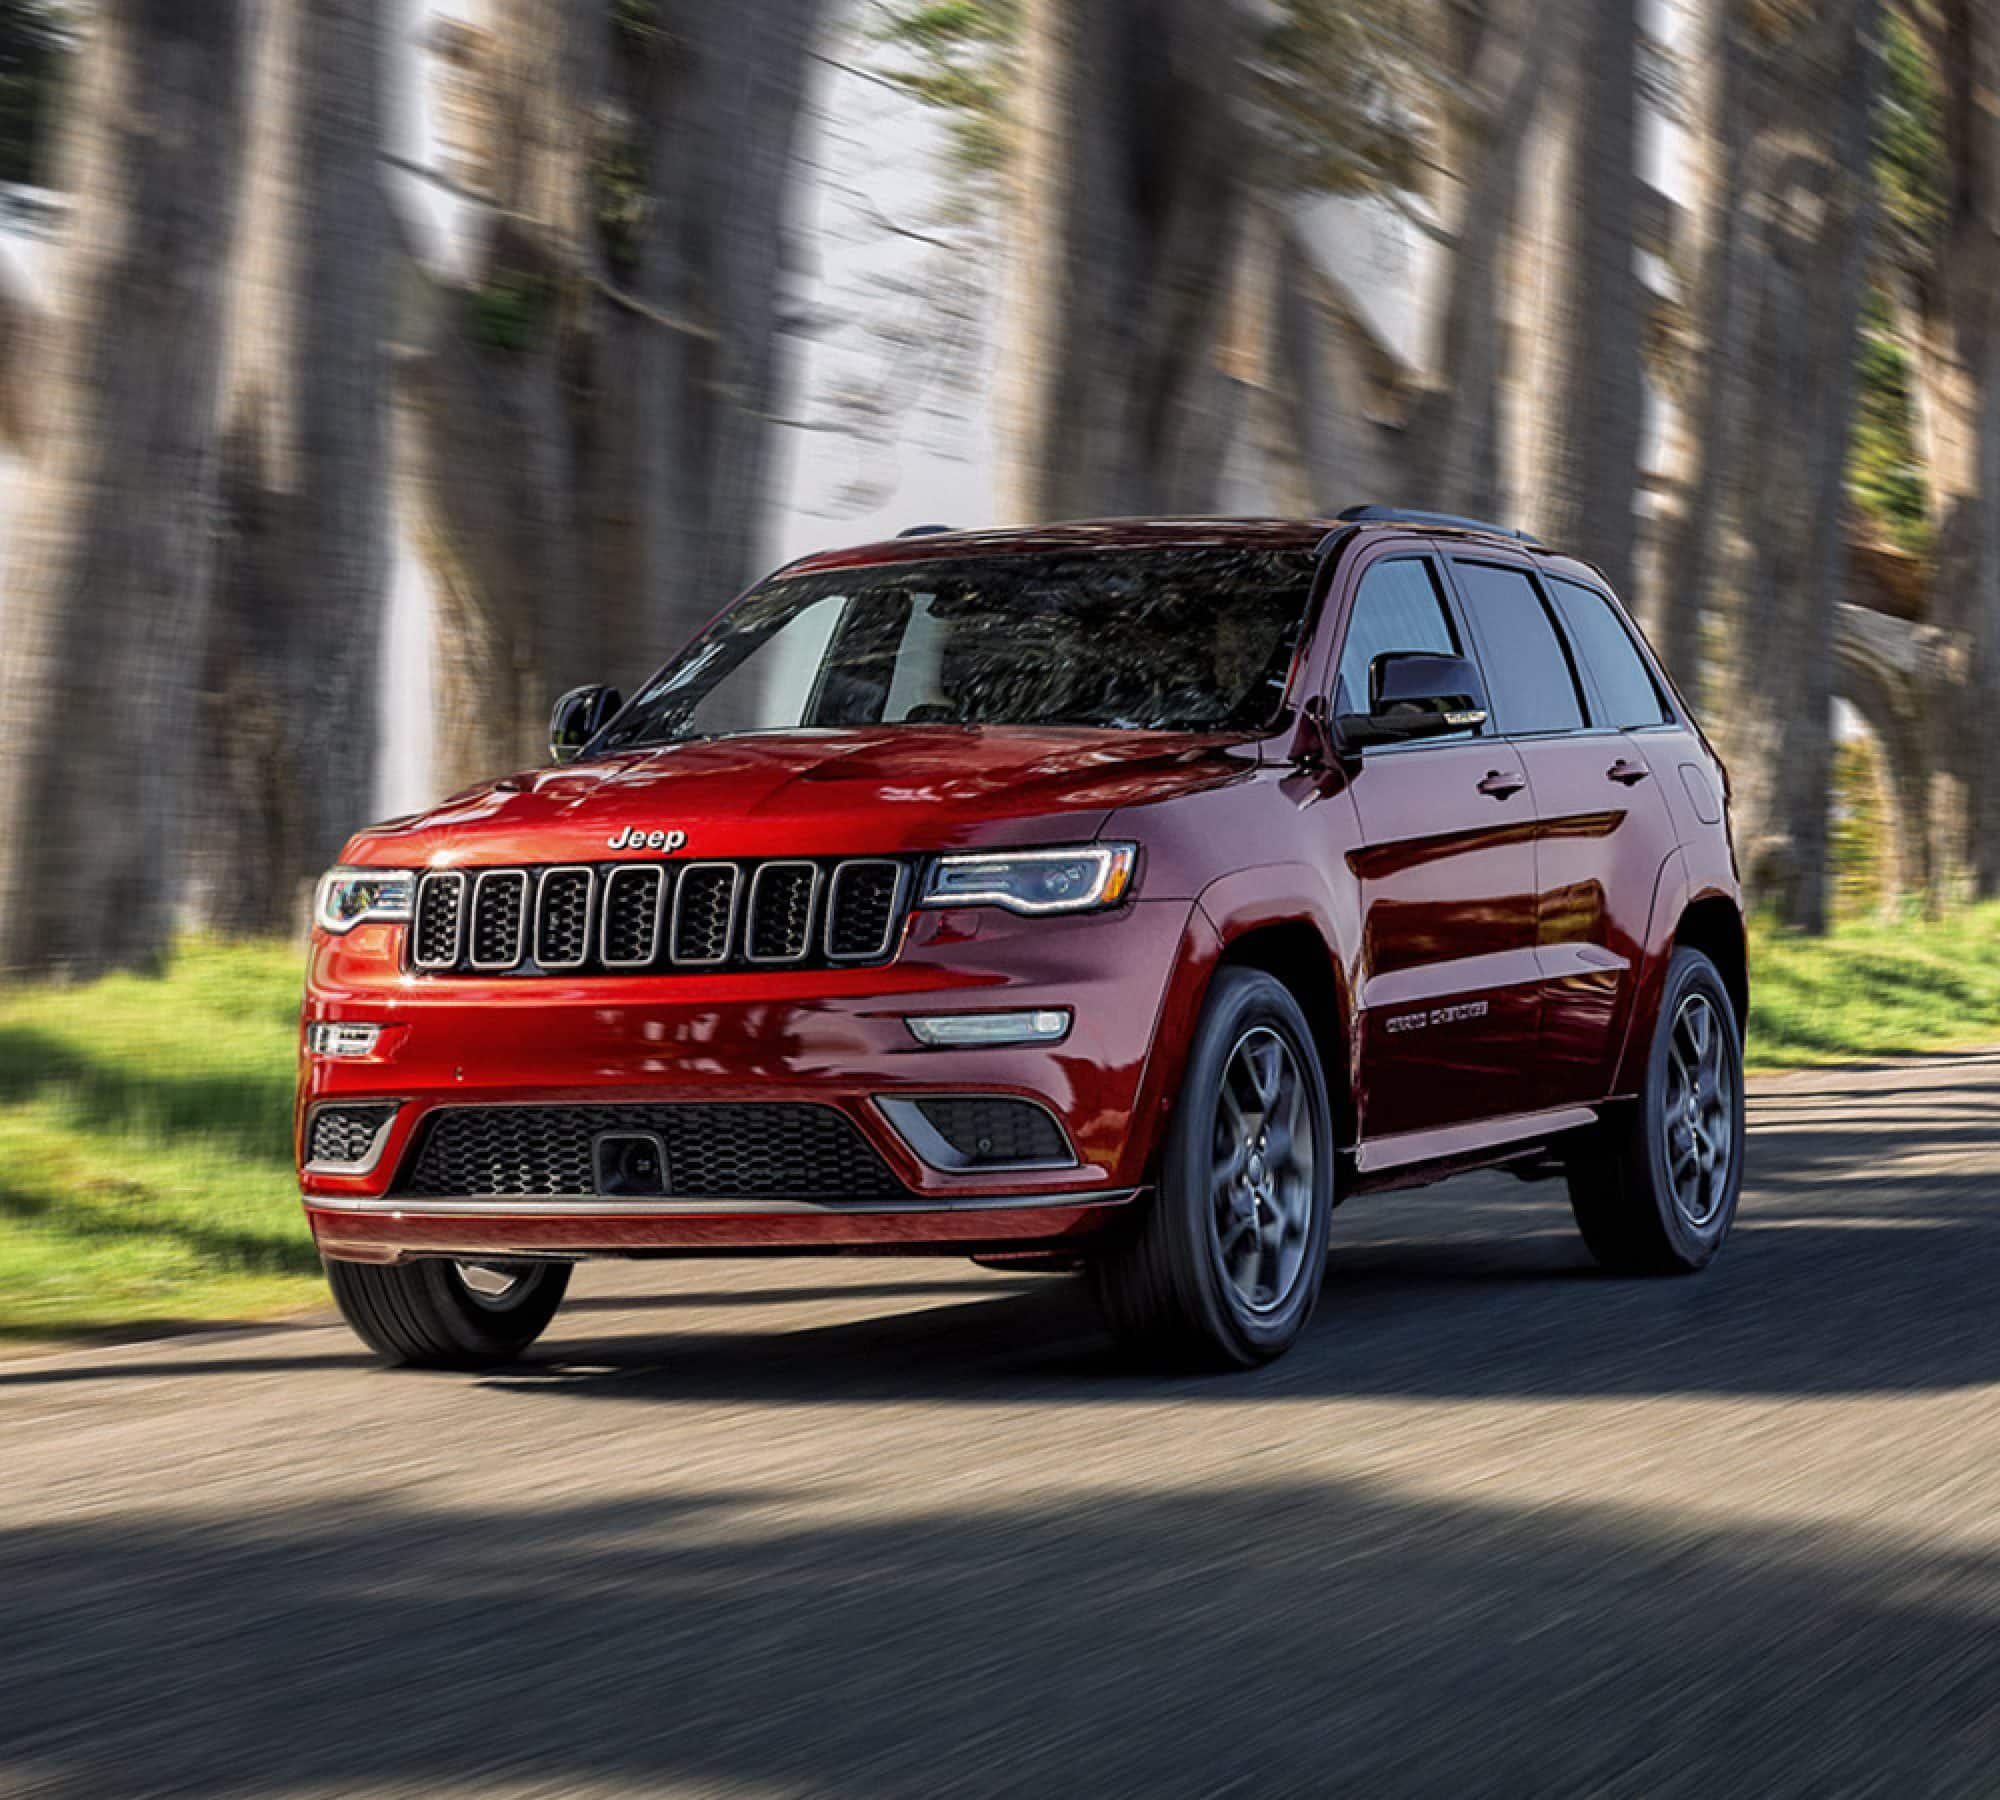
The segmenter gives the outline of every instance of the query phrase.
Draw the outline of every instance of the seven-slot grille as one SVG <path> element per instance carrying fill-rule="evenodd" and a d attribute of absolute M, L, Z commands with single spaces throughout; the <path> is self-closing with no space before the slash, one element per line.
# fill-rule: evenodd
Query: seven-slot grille
<path fill-rule="evenodd" d="M 909 905 L 910 865 L 891 858 L 776 858 L 749 862 L 642 863 L 429 871 L 419 881 L 408 950 L 412 968 L 428 973 L 607 973 L 753 967 L 811 967 L 883 962 L 893 955 Z"/>

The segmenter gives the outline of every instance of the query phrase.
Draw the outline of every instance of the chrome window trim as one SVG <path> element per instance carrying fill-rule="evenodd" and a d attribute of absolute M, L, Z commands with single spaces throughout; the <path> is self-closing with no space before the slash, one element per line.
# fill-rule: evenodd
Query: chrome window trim
<path fill-rule="evenodd" d="M 409 928 L 412 966 L 421 970 L 446 972 L 456 968 L 464 948 L 469 914 L 466 874 L 462 869 L 428 870 L 420 878 Z M 419 953 L 425 894 L 432 882 L 457 884 L 457 904 L 453 942 L 450 956 L 444 960 L 426 959 Z"/>
<path fill-rule="evenodd" d="M 473 881 L 471 904 L 465 936 L 467 959 L 473 969 L 482 972 L 501 972 L 520 967 L 527 950 L 530 881 L 526 870 L 521 868 L 495 868 L 480 871 Z M 515 911 L 516 947 L 514 955 L 506 960 L 482 959 L 476 950 L 481 897 L 487 882 L 504 880 L 518 882 L 520 891 Z"/>
<path fill-rule="evenodd" d="M 674 884 L 674 897 L 667 950 L 669 964 L 678 967 L 713 967 L 728 962 L 734 943 L 738 896 L 742 885 L 740 864 L 729 861 L 706 861 L 681 866 Z M 730 876 L 728 915 L 723 944 L 719 953 L 711 957 L 682 957 L 678 950 L 679 932 L 682 904 L 689 880 L 696 872 L 711 869 L 725 869 Z"/>
<path fill-rule="evenodd" d="M 745 962 L 762 966 L 791 965 L 803 963 L 811 956 L 815 937 L 814 925 L 820 890 L 825 878 L 817 862 L 801 858 L 764 860 L 752 877 L 745 910 L 742 954 Z M 766 877 L 775 870 L 806 869 L 811 877 L 807 899 L 807 913 L 799 949 L 795 954 L 759 955 L 754 948 L 759 889 Z"/>
<path fill-rule="evenodd" d="M 595 870 L 588 865 L 556 865 L 543 869 L 536 881 L 530 946 L 533 961 L 540 969 L 565 971 L 580 968 L 588 962 L 593 944 L 593 932 L 597 912 L 598 882 Z M 552 877 L 564 874 L 579 874 L 585 877 L 586 887 L 585 914 L 581 952 L 573 959 L 552 962 L 542 956 L 541 928 L 546 889 Z"/>
<path fill-rule="evenodd" d="M 841 861 L 836 866 L 828 882 L 822 925 L 823 953 L 827 961 L 837 963 L 875 961 L 887 956 L 893 944 L 902 915 L 909 876 L 909 867 L 905 862 L 891 858 L 856 858 Z M 833 932 L 841 881 L 851 870 L 886 867 L 894 871 L 896 879 L 882 941 L 874 949 L 861 952 L 836 952 L 833 948 Z"/>
<path fill-rule="evenodd" d="M 307 1161 L 302 1166 L 302 1173 L 309 1175 L 352 1176 L 369 1174 L 378 1166 L 403 1101 L 341 1099 L 317 1103 L 309 1109 L 305 1129 L 305 1144 L 309 1151 L 317 1117 L 324 1111 L 380 1106 L 387 1109 L 362 1159 L 352 1162 Z"/>
<path fill-rule="evenodd" d="M 667 865 L 660 863 L 628 863 L 607 871 L 603 885 L 603 903 L 600 909 L 598 950 L 600 966 L 608 970 L 646 968 L 658 959 L 661 948 L 661 929 L 666 917 L 666 897 L 671 883 Z M 623 877 L 648 878 L 655 879 L 656 887 L 649 952 L 641 958 L 614 958 L 608 949 L 614 885 Z"/>

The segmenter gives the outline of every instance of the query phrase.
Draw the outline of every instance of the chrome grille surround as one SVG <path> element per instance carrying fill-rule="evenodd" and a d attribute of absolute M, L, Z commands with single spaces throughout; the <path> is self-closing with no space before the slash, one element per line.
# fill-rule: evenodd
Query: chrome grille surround
<path fill-rule="evenodd" d="M 821 876 L 817 865 L 806 861 L 778 860 L 763 863 L 752 876 L 744 933 L 744 954 L 747 961 L 763 964 L 798 963 L 810 955 L 813 939 L 813 923 Z"/>
<path fill-rule="evenodd" d="M 467 877 L 459 869 L 427 872 L 419 882 L 410 936 L 412 965 L 418 969 L 443 971 L 455 968 L 460 960 L 466 910 Z M 449 932 L 440 953 L 439 933 Z"/>
<path fill-rule="evenodd" d="M 667 869 L 661 865 L 634 864 L 611 869 L 605 874 L 599 950 L 600 963 L 608 970 L 634 969 L 649 966 L 659 953 L 665 899 L 669 883 Z M 651 900 L 621 898 L 621 883 L 627 891 L 636 888 L 641 896 L 650 882 Z M 628 948 L 628 943 L 643 946 L 634 953 Z"/>
<path fill-rule="evenodd" d="M 903 917 L 910 872 L 904 863 L 885 859 L 853 859 L 837 864 L 830 879 L 825 908 L 825 955 L 830 962 L 861 962 L 881 960 L 888 955 Z M 861 920 L 842 916 L 843 884 L 856 879 L 879 879 L 876 871 L 890 871 L 891 883 L 879 933 L 863 948 L 841 948 L 842 942 L 854 943 L 853 932 L 843 937 L 842 926 L 853 922 L 857 927 L 873 917 L 874 902 L 869 902 L 869 911 Z"/>
<path fill-rule="evenodd" d="M 562 865 L 544 869 L 536 886 L 533 959 L 543 971 L 565 971 L 582 967 L 590 956 L 598 886 L 594 870 L 587 865 Z M 575 917 L 576 900 L 570 897 L 581 880 L 581 919 Z M 574 953 L 567 953 L 573 942 Z"/>
<path fill-rule="evenodd" d="M 526 951 L 526 912 L 530 881 L 526 870 L 513 868 L 480 870 L 473 883 L 468 961 L 479 972 L 498 972 L 518 967 Z M 512 889 L 512 899 L 501 897 Z"/>
<path fill-rule="evenodd" d="M 850 967 L 893 960 L 915 890 L 915 859 L 783 857 L 691 863 L 636 861 L 432 870 L 421 876 L 405 953 L 410 969 L 421 974 L 540 975 L 669 973 L 721 969 Z"/>
<path fill-rule="evenodd" d="M 669 962 L 680 967 L 714 966 L 728 961 L 732 941 L 737 892 L 741 884 L 741 871 L 736 863 L 708 862 L 685 865 L 676 881 L 668 955 Z M 719 909 L 713 901 L 695 903 L 707 907 L 708 917 L 697 920 L 690 917 L 689 894 L 702 894 L 705 885 L 720 872 L 727 876 Z M 703 954 L 684 954 L 684 931 L 702 932 Z"/>

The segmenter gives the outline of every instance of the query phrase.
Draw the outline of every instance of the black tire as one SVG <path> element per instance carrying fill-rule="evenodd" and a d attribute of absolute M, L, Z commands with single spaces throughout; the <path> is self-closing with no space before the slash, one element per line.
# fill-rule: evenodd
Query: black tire
<path fill-rule="evenodd" d="M 1721 1248 L 1739 1204 L 1745 1137 L 1741 1026 L 1715 964 L 1696 949 L 1678 948 L 1672 955 L 1638 1099 L 1603 1119 L 1568 1157 L 1568 1188 L 1576 1222 L 1596 1262 L 1613 1273 L 1635 1275 L 1687 1274 L 1704 1268 Z M 1697 1081 L 1695 1111 L 1687 1109 L 1689 1040 L 1684 1024 L 1703 1012 L 1717 1029 L 1713 1109 Z M 1725 1116 L 1728 1128 L 1726 1147 L 1712 1141 Z"/>
<path fill-rule="evenodd" d="M 441 1259 L 422 1259 L 390 1266 L 328 1260 L 323 1264 L 335 1299 L 349 1326 L 387 1363 L 400 1366 L 469 1369 L 515 1361 L 546 1329 L 564 1296 L 571 1272 L 569 1263 L 494 1262 L 466 1266 L 515 1280 L 507 1293 L 488 1297 L 469 1287 L 459 1264 Z"/>
<path fill-rule="evenodd" d="M 1216 975 L 1197 1026 L 1186 1074 L 1167 1133 L 1158 1191 L 1127 1237 L 1092 1256 L 1087 1266 L 1093 1290 L 1113 1334 L 1149 1361 L 1170 1366 L 1247 1367 L 1276 1358 L 1295 1341 L 1312 1314 L 1323 1280 L 1333 1201 L 1334 1138 L 1325 1081 L 1308 1023 L 1288 989 L 1264 972 L 1227 966 Z M 1272 1089 L 1290 1097 L 1247 1115 L 1240 1098 L 1254 1095 L 1258 1058 L 1268 1058 L 1283 1082 L 1284 1061 L 1270 1055 L 1273 1040 L 1288 1054 L 1296 1085 Z M 1241 1125 L 1257 1145 L 1241 1180 L 1221 1178 Z M 1271 1271 L 1269 1304 L 1259 1304 L 1266 1267 Z M 1247 1293 L 1238 1273 L 1246 1269 L 1256 1294 Z M 1272 1136 L 1285 1140 L 1280 1149 L 1263 1154 Z M 1226 1077 L 1231 1083 L 1234 1112 L 1222 1089 Z M 1309 1125 L 1309 1140 L 1300 1145 L 1299 1122 Z M 1283 1159 L 1303 1148 L 1304 1165 Z"/>

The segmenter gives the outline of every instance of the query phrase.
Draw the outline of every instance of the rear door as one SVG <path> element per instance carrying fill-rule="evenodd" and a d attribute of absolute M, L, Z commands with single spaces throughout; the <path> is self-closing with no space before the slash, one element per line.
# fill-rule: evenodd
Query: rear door
<path fill-rule="evenodd" d="M 1363 925 L 1357 1000 L 1361 1132 L 1368 1141 L 1524 1111 L 1539 1022 L 1535 950 L 1534 801 L 1517 758 L 1481 726 L 1457 736 L 1364 748 L 1351 785 L 1364 842 L 1349 858 L 1358 881 Z M 1365 711 L 1368 667 L 1375 656 L 1399 650 L 1472 655 L 1435 551 L 1405 543 L 1358 565 L 1336 666 L 1332 712 Z"/>
<path fill-rule="evenodd" d="M 1536 1109 L 1592 1103 L 1607 1097 L 1630 1008 L 1657 875 L 1674 842 L 1671 821 L 1647 760 L 1623 729 L 1625 713 L 1638 730 L 1666 716 L 1663 702 L 1608 600 L 1575 582 L 1549 582 L 1526 561 L 1481 552 L 1452 557 L 1452 572 L 1482 654 L 1496 724 L 1519 757 L 1537 798 L 1535 948 L 1541 980 L 1540 1036 L 1528 1105 Z"/>

